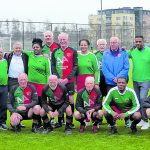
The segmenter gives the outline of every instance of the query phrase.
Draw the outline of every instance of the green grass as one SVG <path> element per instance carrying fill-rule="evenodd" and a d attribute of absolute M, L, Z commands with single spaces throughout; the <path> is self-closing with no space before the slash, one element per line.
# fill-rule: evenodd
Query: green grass
<path fill-rule="evenodd" d="M 91 133 L 91 127 L 86 128 L 86 129 L 85 133 L 81 134 L 78 132 L 79 128 L 79 123 L 75 121 L 76 129 L 73 130 L 73 134 L 71 135 L 65 135 L 64 131 L 64 127 L 54 130 L 54 132 L 47 135 L 42 134 L 35 134 L 31 132 L 31 126 L 32 122 L 30 121 L 22 121 L 24 122 L 22 123 L 26 125 L 26 129 L 22 129 L 22 132 L 17 134 L 10 131 L 0 131 L 0 150 L 12 150 L 16 149 L 25 150 L 31 149 L 29 150 L 42 150 L 40 149 L 47 150 L 79 150 L 83 149 L 88 150 L 96 149 L 109 150 L 107 149 L 114 150 L 126 150 L 124 149 L 137 150 L 135 149 L 142 150 L 143 148 L 146 150 L 149 148 L 150 142 L 150 130 L 142 131 L 138 127 L 138 133 L 135 135 L 130 134 L 130 129 L 126 128 L 123 120 L 121 120 L 117 122 L 118 134 L 114 135 L 110 135 L 108 131 L 108 129 L 105 119 L 104 122 L 102 126 L 100 126 L 99 132 L 96 134 Z M 131 73 L 131 69 L 130 72 L 130 79 L 128 85 L 130 87 L 132 87 Z M 9 127 L 9 117 L 7 123 Z"/>

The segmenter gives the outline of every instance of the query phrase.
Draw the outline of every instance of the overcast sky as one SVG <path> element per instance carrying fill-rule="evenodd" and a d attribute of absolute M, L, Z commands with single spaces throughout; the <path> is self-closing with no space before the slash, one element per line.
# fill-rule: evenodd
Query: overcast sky
<path fill-rule="evenodd" d="M 18 19 L 24 21 L 28 21 L 26 20 L 31 19 L 33 21 L 44 21 L 48 20 L 53 23 L 83 23 L 87 24 L 88 22 L 88 15 L 91 14 L 97 14 L 97 10 L 101 10 L 101 0 L 2 0 L 1 4 L 0 13 L 0 20 L 5 20 L 7 19 L 12 20 L 12 18 Z M 149 4 L 149 0 L 103 0 L 103 9 L 117 8 L 122 7 L 142 7 L 147 10 L 149 10 L 150 9 Z"/>

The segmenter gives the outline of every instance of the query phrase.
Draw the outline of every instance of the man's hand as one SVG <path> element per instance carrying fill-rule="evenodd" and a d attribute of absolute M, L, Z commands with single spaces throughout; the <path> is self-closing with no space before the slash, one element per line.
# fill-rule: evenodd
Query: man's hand
<path fill-rule="evenodd" d="M 113 115 L 112 115 L 115 120 L 120 119 L 119 114 L 115 112 Z"/>
<path fill-rule="evenodd" d="M 120 119 L 121 118 L 125 118 L 125 114 L 124 113 L 120 113 L 122 114 L 119 114 Z"/>
<path fill-rule="evenodd" d="M 63 78 L 62 84 L 65 85 L 67 84 L 69 80 L 66 78 L 64 80 Z"/>
<path fill-rule="evenodd" d="M 97 89 L 99 89 L 99 85 L 95 84 L 95 86 L 93 86 Z"/>
<path fill-rule="evenodd" d="M 42 55 L 46 58 L 49 58 L 49 55 L 48 54 L 44 54 Z"/>
<path fill-rule="evenodd" d="M 58 83 L 62 83 L 63 81 L 63 79 L 59 78 L 58 81 Z"/>
<path fill-rule="evenodd" d="M 91 109 L 86 112 L 87 118 L 89 121 L 90 119 L 92 114 L 95 110 L 96 109 Z"/>
<path fill-rule="evenodd" d="M 17 110 L 21 111 L 25 111 L 26 109 L 26 107 L 24 106 L 19 106 L 18 105 Z"/>
<path fill-rule="evenodd" d="M 117 79 L 115 78 L 113 78 L 113 82 L 117 83 Z"/>

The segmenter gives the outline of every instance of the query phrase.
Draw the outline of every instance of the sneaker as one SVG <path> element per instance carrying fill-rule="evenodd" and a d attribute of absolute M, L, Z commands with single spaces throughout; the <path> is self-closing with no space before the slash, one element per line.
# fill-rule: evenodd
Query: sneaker
<path fill-rule="evenodd" d="M 62 127 L 62 124 L 60 123 L 56 123 L 54 127 L 54 128 L 58 128 Z"/>
<path fill-rule="evenodd" d="M 98 131 L 98 127 L 96 126 L 92 126 L 92 131 L 93 133 L 97 133 Z"/>
<path fill-rule="evenodd" d="M 80 127 L 79 132 L 82 133 L 83 133 L 85 129 L 85 125 L 80 125 Z"/>
<path fill-rule="evenodd" d="M 139 126 L 143 126 L 144 121 L 142 120 L 136 125 Z"/>
<path fill-rule="evenodd" d="M 66 125 L 65 119 L 63 118 L 61 122 L 62 122 L 62 125 Z"/>
<path fill-rule="evenodd" d="M 131 131 L 134 135 L 137 131 L 136 125 L 132 124 L 131 127 Z"/>
<path fill-rule="evenodd" d="M 112 126 L 111 129 L 111 134 L 116 134 L 118 132 L 116 126 Z"/>
<path fill-rule="evenodd" d="M 148 122 L 144 122 L 141 128 L 143 130 L 145 130 L 149 128 L 149 123 Z"/>
<path fill-rule="evenodd" d="M 68 134 L 72 134 L 72 129 L 71 128 L 66 126 L 65 129 L 65 133 Z"/>
<path fill-rule="evenodd" d="M 16 126 L 11 126 L 10 130 L 16 133 L 20 132 L 21 130 L 20 124 Z"/>
<path fill-rule="evenodd" d="M 5 130 L 9 129 L 8 128 L 6 124 L 4 123 L 3 122 L 0 126 L 0 129 Z"/>
<path fill-rule="evenodd" d="M 40 133 L 40 129 L 38 124 L 33 123 L 32 126 L 32 130 L 31 131 L 35 133 Z"/>
<path fill-rule="evenodd" d="M 41 129 L 42 127 L 43 129 L 43 125 L 42 122 L 39 122 L 37 126 L 37 128 Z"/>
<path fill-rule="evenodd" d="M 71 129 L 75 129 L 75 125 L 71 122 L 69 125 Z"/>
<path fill-rule="evenodd" d="M 114 124 L 114 126 L 117 126 L 116 121 L 117 120 L 113 120 Z M 108 124 L 108 127 L 111 128 L 111 126 L 112 125 Z"/>
<path fill-rule="evenodd" d="M 130 128 L 131 126 L 130 119 L 129 119 L 125 121 L 126 128 Z"/>
<path fill-rule="evenodd" d="M 55 126 L 56 122 L 54 118 L 50 118 L 50 124 L 53 126 Z"/>
<path fill-rule="evenodd" d="M 44 134 L 48 134 L 48 133 L 53 131 L 53 128 L 52 127 L 48 127 L 46 128 L 45 128 L 43 132 Z"/>

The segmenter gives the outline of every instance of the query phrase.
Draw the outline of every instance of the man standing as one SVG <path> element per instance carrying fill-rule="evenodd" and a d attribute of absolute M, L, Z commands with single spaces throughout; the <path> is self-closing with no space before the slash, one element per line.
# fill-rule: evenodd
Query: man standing
<path fill-rule="evenodd" d="M 119 41 L 118 37 L 111 37 L 110 40 L 110 49 L 106 50 L 103 55 L 102 64 L 102 70 L 105 77 L 106 82 L 107 86 L 107 91 L 108 91 L 113 87 L 117 85 L 117 78 L 120 77 L 126 77 L 124 78 L 128 79 L 129 63 L 127 52 L 119 48 Z"/>
<path fill-rule="evenodd" d="M 103 114 L 102 109 L 102 101 L 101 96 L 102 96 L 99 89 L 95 88 L 94 87 L 94 77 L 90 77 L 90 76 L 86 78 L 85 83 L 85 88 L 84 88 L 77 94 L 76 105 L 76 110 L 77 110 L 74 114 L 76 120 L 80 122 L 80 127 L 79 132 L 84 132 L 85 128 L 85 124 L 84 120 L 86 119 L 90 120 L 91 118 L 93 122 L 93 126 L 92 129 L 93 133 L 94 133 L 98 132 L 98 128 L 97 126 L 99 122 L 102 118 Z"/>
<path fill-rule="evenodd" d="M 141 105 L 141 111 L 142 119 L 139 125 L 140 126 L 142 126 L 141 129 L 148 129 L 149 127 L 148 119 L 146 114 L 143 110 L 143 106 L 147 98 L 148 92 L 150 88 L 150 48 L 145 46 L 144 45 L 144 40 L 143 36 L 136 36 L 135 39 L 135 45 L 136 47 L 129 51 L 128 50 L 129 58 L 131 58 L 133 63 L 133 83 L 134 89 L 137 95 L 139 101 Z"/>
<path fill-rule="evenodd" d="M 132 133 L 136 133 L 137 131 L 136 125 L 140 122 L 141 118 L 141 114 L 138 111 L 140 107 L 140 105 L 136 95 L 134 91 L 126 86 L 127 84 L 126 78 L 124 77 L 119 77 L 117 80 L 117 86 L 111 89 L 108 93 L 103 103 L 103 106 L 105 110 L 104 115 L 107 121 L 107 123 L 109 123 L 111 127 L 111 133 L 113 134 L 117 133 L 117 129 L 114 123 L 114 120 L 116 120 L 127 117 L 130 117 L 130 120 L 133 120 L 131 127 Z"/>
<path fill-rule="evenodd" d="M 65 111 L 66 113 L 66 120 L 65 133 L 67 134 L 71 134 L 72 132 L 72 131 L 69 125 L 70 125 L 72 116 L 72 113 L 71 108 L 69 104 L 69 96 L 67 92 L 66 87 L 59 83 L 58 84 L 58 79 L 56 75 L 51 75 L 48 80 L 48 82 L 49 84 L 45 86 L 42 92 L 42 108 L 40 114 L 43 119 L 44 123 L 44 133 L 46 133 L 46 134 L 52 131 L 53 130 L 51 125 L 48 119 L 46 118 L 45 117 L 47 113 L 53 118 L 57 116 L 58 118 L 58 122 L 55 126 L 55 128 L 61 127 L 62 125 L 62 118 Z"/>
<path fill-rule="evenodd" d="M 55 49 L 59 48 L 59 45 L 58 44 L 54 42 L 54 37 L 52 32 L 50 31 L 46 31 L 44 34 L 44 38 L 45 44 L 42 49 L 42 54 L 46 56 L 46 57 L 50 57 L 50 56 Z"/>
<path fill-rule="evenodd" d="M 38 97 L 37 93 L 35 89 L 32 85 L 29 85 L 27 84 L 28 80 L 27 76 L 25 73 L 21 73 L 18 78 L 18 81 L 19 85 L 14 86 L 10 92 L 9 93 L 9 97 L 7 107 L 11 114 L 10 121 L 12 129 L 12 131 L 19 132 L 21 131 L 20 124 L 21 120 L 25 120 L 33 118 L 32 131 L 32 132 L 37 133 L 39 133 L 38 122 L 38 117 L 40 114 L 41 107 L 38 104 Z"/>
<path fill-rule="evenodd" d="M 77 51 L 70 47 L 69 46 L 69 38 L 67 33 L 60 33 L 58 37 L 59 43 L 61 47 L 55 50 L 54 51 L 52 54 L 52 65 L 51 63 L 52 69 L 52 74 L 53 74 L 57 75 L 58 79 L 58 82 L 61 83 L 67 87 L 67 90 L 69 94 L 69 99 L 72 110 L 73 113 L 74 111 L 74 96 L 73 98 L 74 92 L 74 78 L 77 68 L 78 62 L 77 55 Z M 72 123 L 71 122 L 70 126 L 73 128 L 75 128 L 74 124 Z M 73 118 L 72 116 L 72 121 L 73 123 Z"/>
<path fill-rule="evenodd" d="M 0 48 L 0 129 L 6 130 L 7 128 L 6 124 L 7 116 L 7 107 L 8 91 L 7 83 L 8 79 L 7 69 L 8 67 L 7 62 L 3 57 L 3 50 L 4 49 Z"/>
<path fill-rule="evenodd" d="M 10 53 L 5 55 L 5 58 L 8 62 L 8 90 L 10 91 L 13 86 L 18 85 L 18 77 L 20 73 L 24 73 L 28 74 L 28 56 L 26 54 L 22 53 L 22 43 L 18 42 L 15 42 L 13 46 L 13 52 Z"/>

